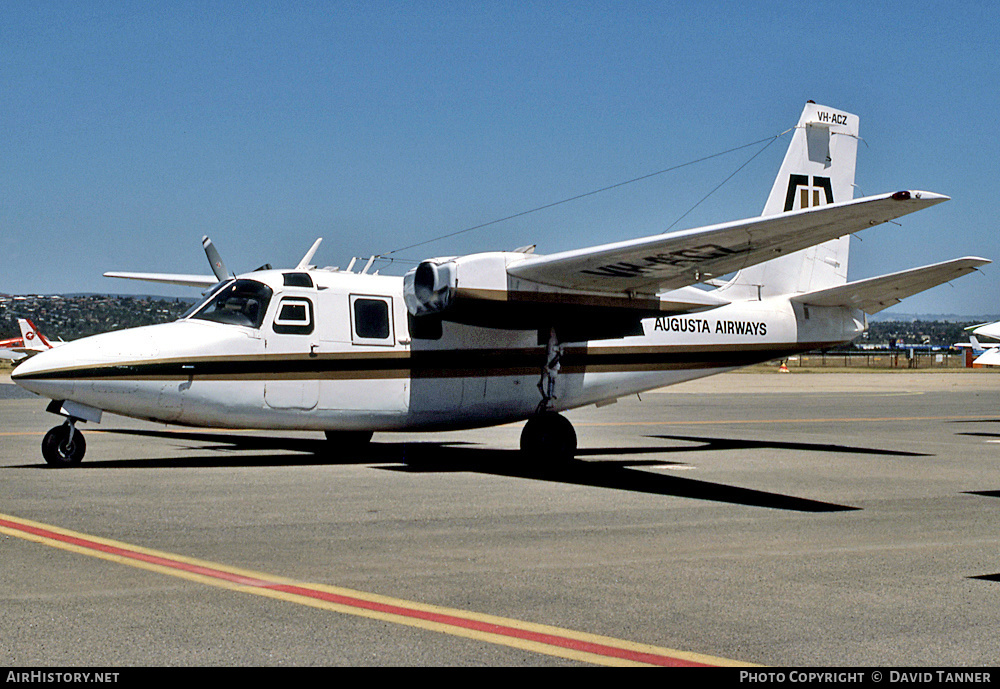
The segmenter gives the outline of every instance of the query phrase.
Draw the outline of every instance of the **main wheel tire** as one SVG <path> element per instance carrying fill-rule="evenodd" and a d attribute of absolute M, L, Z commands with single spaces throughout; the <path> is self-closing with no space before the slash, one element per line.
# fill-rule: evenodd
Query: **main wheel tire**
<path fill-rule="evenodd" d="M 361 448 L 367 446 L 372 438 L 374 432 L 368 431 L 333 431 L 327 430 L 325 435 L 328 442 L 335 443 L 342 447 L 354 449 Z"/>
<path fill-rule="evenodd" d="M 532 457 L 549 461 L 566 461 L 574 458 L 577 447 L 577 437 L 573 426 L 565 417 L 553 412 L 545 412 L 529 419 L 523 428 L 520 440 L 521 451 Z"/>
<path fill-rule="evenodd" d="M 82 461 L 86 451 L 86 443 L 82 433 L 66 424 L 52 428 L 44 437 L 42 443 L 42 454 L 45 460 L 49 465 L 63 467 L 77 465 Z"/>

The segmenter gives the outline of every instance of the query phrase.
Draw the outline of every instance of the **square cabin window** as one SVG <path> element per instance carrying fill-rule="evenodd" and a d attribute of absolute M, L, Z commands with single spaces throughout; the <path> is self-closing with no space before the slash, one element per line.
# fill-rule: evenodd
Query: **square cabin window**
<path fill-rule="evenodd" d="M 383 297 L 352 296 L 353 336 L 353 341 L 358 344 L 369 344 L 392 345 L 391 298 Z"/>

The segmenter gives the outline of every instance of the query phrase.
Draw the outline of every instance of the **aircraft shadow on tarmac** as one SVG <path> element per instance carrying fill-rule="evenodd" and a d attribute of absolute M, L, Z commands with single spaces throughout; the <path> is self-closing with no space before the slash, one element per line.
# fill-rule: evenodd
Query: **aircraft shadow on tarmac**
<path fill-rule="evenodd" d="M 812 452 L 825 452 L 910 457 L 929 456 L 925 454 L 906 451 L 888 450 L 865 447 L 856 447 L 832 444 L 791 442 L 767 440 L 761 441 L 756 440 L 672 435 L 656 435 L 651 437 L 660 439 L 684 441 L 701 444 L 691 446 L 670 448 L 671 452 L 722 450 L 770 449 L 797 450 Z"/>
<path fill-rule="evenodd" d="M 955 435 L 963 436 L 978 437 L 995 439 L 1000 438 L 1000 433 L 980 432 L 962 432 Z"/>
<path fill-rule="evenodd" d="M 362 451 L 337 451 L 326 439 L 278 437 L 232 432 L 204 432 L 108 429 L 101 432 L 192 442 L 184 448 L 194 453 L 210 451 L 214 454 L 85 462 L 77 468 L 180 468 L 331 465 L 374 465 L 388 471 L 434 473 L 469 472 L 567 484 L 811 513 L 853 511 L 859 508 L 664 474 L 642 469 L 653 466 L 663 468 L 684 463 L 653 459 L 643 459 L 643 455 L 726 449 L 755 449 L 766 448 L 814 451 L 906 455 L 910 453 L 831 445 L 681 436 L 647 436 L 652 438 L 702 443 L 696 446 L 661 445 L 646 447 L 582 448 L 575 460 L 549 463 L 525 461 L 520 450 L 485 448 L 462 442 L 372 442 Z M 241 452 L 225 457 L 218 452 Z M 616 459 L 597 459 L 611 455 Z M 264 451 L 260 454 L 245 454 L 254 451 Z"/>
<path fill-rule="evenodd" d="M 993 498 L 1000 498 L 1000 490 L 984 490 L 980 491 L 963 491 L 967 494 Z M 992 573 L 992 574 L 969 576 L 968 579 L 974 579 L 995 582 L 1000 582 L 1000 573 Z M 980 435 L 978 434 L 967 434 L 970 435 Z"/>

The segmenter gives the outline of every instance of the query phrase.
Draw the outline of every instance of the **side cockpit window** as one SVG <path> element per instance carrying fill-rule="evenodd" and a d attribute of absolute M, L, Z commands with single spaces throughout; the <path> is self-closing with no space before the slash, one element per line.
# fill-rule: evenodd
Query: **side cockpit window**
<path fill-rule="evenodd" d="M 202 305 L 196 308 L 190 318 L 255 328 L 260 328 L 268 305 L 272 296 L 272 290 L 267 285 L 253 280 L 241 279 L 232 282 L 208 297 Z"/>
<path fill-rule="evenodd" d="M 281 298 L 272 328 L 276 333 L 285 334 L 308 334 L 312 333 L 314 326 L 312 302 L 308 299 L 296 297 Z"/>

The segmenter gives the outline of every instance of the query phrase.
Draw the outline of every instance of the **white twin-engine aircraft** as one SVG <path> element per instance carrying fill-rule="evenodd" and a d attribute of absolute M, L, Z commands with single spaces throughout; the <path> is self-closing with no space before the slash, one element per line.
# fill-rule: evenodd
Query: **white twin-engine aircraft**
<path fill-rule="evenodd" d="M 810 102 L 804 109 L 761 217 L 546 255 L 524 250 L 427 259 L 401 278 L 310 267 L 317 241 L 296 268 L 229 275 L 207 237 L 204 243 L 215 277 L 111 272 L 107 275 L 211 288 L 202 302 L 176 322 L 103 334 L 71 342 L 21 363 L 11 376 L 22 387 L 53 400 L 47 409 L 67 418 L 43 439 L 42 454 L 51 465 L 72 465 L 82 460 L 86 445 L 75 423 L 100 420 L 102 411 L 163 422 L 201 426 L 325 431 L 333 446 L 356 448 L 375 432 L 473 428 L 526 420 L 519 443 L 526 453 L 545 460 L 573 457 L 577 442 L 572 425 L 559 412 L 806 351 L 851 341 L 865 329 L 866 317 L 909 296 L 975 270 L 989 260 L 969 257 L 859 281 L 847 282 L 849 235 L 946 200 L 946 196 L 922 191 L 902 191 L 852 200 L 858 132 L 858 117 Z"/>

